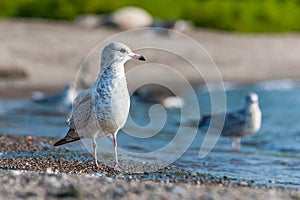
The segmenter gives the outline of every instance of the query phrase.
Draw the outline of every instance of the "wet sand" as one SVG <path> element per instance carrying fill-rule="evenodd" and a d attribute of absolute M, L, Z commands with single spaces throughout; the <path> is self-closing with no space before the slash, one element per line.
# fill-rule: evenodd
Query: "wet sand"
<path fill-rule="evenodd" d="M 208 174 L 197 173 L 185 170 L 174 165 L 166 167 L 144 163 L 140 163 L 121 161 L 121 168 L 114 168 L 112 161 L 106 161 L 101 164 L 101 169 L 96 169 L 93 164 L 92 155 L 87 155 L 87 159 L 72 160 L 66 156 L 62 156 L 70 151 L 63 148 L 55 148 L 51 146 L 56 139 L 42 138 L 38 138 L 31 136 L 12 136 L 4 134 L 0 136 L 0 145 L 1 149 L 0 164 L 0 198 L 7 199 L 23 198 L 40 199 L 72 198 L 85 199 L 93 198 L 110 199 L 174 199 L 266 199 L 300 199 L 300 191 L 293 189 L 268 187 L 261 185 L 257 185 L 254 181 L 248 180 L 243 180 L 227 177 L 218 177 Z M 71 152 L 71 154 L 76 154 L 76 152 Z"/>

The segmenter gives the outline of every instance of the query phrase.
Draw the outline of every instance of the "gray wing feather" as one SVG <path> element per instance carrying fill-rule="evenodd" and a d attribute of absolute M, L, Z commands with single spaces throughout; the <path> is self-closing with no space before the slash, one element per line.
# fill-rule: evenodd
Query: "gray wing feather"
<path fill-rule="evenodd" d="M 70 128 L 66 136 L 62 139 L 58 141 L 53 146 L 57 146 L 72 142 L 79 140 L 83 137 L 78 134 L 76 130 L 80 130 L 81 128 L 85 127 L 88 122 L 89 118 L 90 118 L 93 107 L 93 103 L 92 99 L 91 90 L 88 89 L 81 92 L 76 98 L 73 103 L 73 108 L 71 117 L 68 120 L 68 124 Z"/>
<path fill-rule="evenodd" d="M 77 96 L 73 103 L 73 106 L 72 115 L 69 121 L 70 128 L 73 128 L 77 130 L 84 128 L 87 124 L 91 115 L 93 108 L 93 101 L 92 97 L 91 90 L 84 90 Z"/>

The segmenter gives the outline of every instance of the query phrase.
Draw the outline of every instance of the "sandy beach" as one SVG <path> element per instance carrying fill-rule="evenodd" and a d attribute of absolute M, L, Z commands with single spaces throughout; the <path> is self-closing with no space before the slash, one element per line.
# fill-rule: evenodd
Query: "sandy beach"
<path fill-rule="evenodd" d="M 112 163 L 101 163 L 101 169 L 95 169 L 91 155 L 87 159 L 90 161 L 78 160 L 69 160 L 51 152 L 56 152 L 59 150 L 51 146 L 55 139 L 39 138 L 28 136 L 18 136 L 0 135 L 2 156 L 0 164 L 0 182 L 2 186 L 0 189 L 0 198 L 7 199 L 25 198 L 36 199 L 53 199 L 62 198 L 95 199 L 101 197 L 101 199 L 209 199 L 300 199 L 300 191 L 293 189 L 285 189 L 260 185 L 250 180 L 243 180 L 227 177 L 218 177 L 208 174 L 204 174 L 188 171 L 173 165 L 166 167 L 152 166 L 146 163 L 128 163 L 121 161 L 122 168 L 116 169 L 112 168 Z M 21 156 L 9 157 L 9 155 L 21 153 L 26 156 Z M 68 152 L 68 150 L 59 149 L 60 153 Z"/>
<path fill-rule="evenodd" d="M 96 29 L 87 29 L 74 23 L 33 20 L 1 20 L 0 21 L 0 90 L 10 89 L 10 93 L 0 92 L 4 96 L 14 96 L 18 93 L 11 90 L 21 92 L 20 96 L 28 95 L 28 91 L 35 89 L 53 91 L 53 89 L 61 89 L 67 82 L 73 82 L 83 60 L 94 47 L 106 39 L 123 31 L 106 27 L 100 27 Z M 299 65 L 300 61 L 298 54 L 300 50 L 300 34 L 263 35 L 246 35 L 208 30 L 196 29 L 184 34 L 191 38 L 203 47 L 216 64 L 224 81 L 243 83 L 274 79 L 300 79 Z M 155 51 L 145 52 L 148 63 L 161 63 L 175 69 L 195 85 L 204 83 L 203 79 L 190 67 L 186 67 L 186 63 L 175 58 Z M 179 40 L 175 40 L 176 42 L 172 44 L 192 59 L 200 58 L 195 68 L 199 68 L 204 75 L 211 73 L 206 65 L 207 58 L 203 58 L 196 52 L 190 52 L 189 46 Z M 165 44 L 170 39 L 164 35 L 150 34 L 147 38 L 150 44 Z M 145 76 L 167 78 L 163 71 L 148 70 L 138 74 L 142 80 Z M 129 35 L 127 44 L 143 44 L 136 35 Z M 126 70 L 130 70 L 136 63 L 129 62 L 126 66 Z M 129 78 L 129 84 L 137 81 Z M 170 82 L 175 83 L 177 82 L 170 77 Z M 100 61 L 97 56 L 96 64 Z"/>
<path fill-rule="evenodd" d="M 162 167 L 147 163 L 131 163 L 121 159 L 122 169 L 115 169 L 112 163 L 108 162 L 101 163 L 102 169 L 94 168 L 92 154 L 78 160 L 72 160 L 69 156 L 74 153 L 62 148 L 58 149 L 51 146 L 58 138 L 39 138 L 31 136 L 12 136 L 0 132 L 0 199 L 52 199 L 65 198 L 92 199 L 164 199 L 296 199 L 300 199 L 300 191 L 295 189 L 272 187 L 257 184 L 252 180 L 243 180 L 233 177 L 218 177 L 208 174 L 197 173 L 183 169 L 177 166 Z M 0 19 L 0 98 L 11 98 L 30 97 L 33 91 L 39 90 L 48 93 L 54 93 L 61 90 L 66 83 L 73 82 L 83 60 L 95 46 L 111 36 L 117 34 L 121 30 L 105 27 L 100 27 L 96 29 L 87 29 L 75 23 L 38 20 L 26 20 L 22 19 L 10 20 Z M 267 80 L 287 79 L 300 80 L 300 34 L 260 35 L 244 35 L 210 30 L 196 29 L 185 34 L 201 44 L 216 64 L 224 81 L 244 84 Z M 145 51 L 147 61 L 155 63 L 166 63 L 186 77 L 193 86 L 204 84 L 204 80 L 199 75 L 195 74 L 192 68 L 185 67 L 184 62 L 180 61 L 173 56 L 163 56 L 153 51 Z M 149 71 L 138 74 L 140 79 L 151 76 L 159 79 L 166 78 L 165 73 L 158 71 Z M 193 58 L 198 58 L 197 52 L 193 52 L 183 43 L 178 42 L 174 45 Z M 167 36 L 161 36 L 153 34 L 148 36 L 153 43 L 165 43 Z M 199 62 L 200 69 L 204 73 L 210 73 L 210 69 L 206 69 L 206 64 Z M 139 43 L 138 38 L 127 38 L 130 43 Z M 136 63 L 129 62 L 125 70 L 130 70 Z M 177 84 L 177 80 L 168 77 L 170 83 Z M 128 84 L 134 84 L 139 81 L 131 79 Z"/>

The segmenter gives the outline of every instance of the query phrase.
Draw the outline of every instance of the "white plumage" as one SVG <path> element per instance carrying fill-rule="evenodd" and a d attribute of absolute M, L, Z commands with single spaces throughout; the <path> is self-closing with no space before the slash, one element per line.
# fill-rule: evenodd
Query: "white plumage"
<path fill-rule="evenodd" d="M 69 120 L 70 129 L 65 137 L 54 144 L 56 146 L 64 144 L 78 140 L 82 138 L 93 138 L 94 142 L 94 152 L 95 164 L 98 168 L 97 157 L 97 147 L 96 138 L 112 135 L 114 139 L 115 161 L 118 166 L 117 149 L 117 144 L 116 137 L 118 132 L 124 125 L 127 119 L 130 105 L 130 101 L 124 69 L 124 64 L 131 59 L 145 60 L 143 56 L 133 53 L 130 48 L 123 44 L 115 42 L 112 42 L 103 48 L 101 60 L 101 70 L 95 83 L 89 88 L 81 92 L 74 100 L 72 114 Z"/>

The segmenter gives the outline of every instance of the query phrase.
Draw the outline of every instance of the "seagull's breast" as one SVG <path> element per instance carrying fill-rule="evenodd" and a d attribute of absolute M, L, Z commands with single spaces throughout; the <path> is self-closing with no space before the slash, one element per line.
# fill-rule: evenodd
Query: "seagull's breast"
<path fill-rule="evenodd" d="M 262 114 L 260 109 L 258 105 L 254 105 L 250 107 L 249 111 L 250 115 L 249 124 L 249 128 L 251 133 L 257 132 L 260 128 L 261 126 Z"/>
<path fill-rule="evenodd" d="M 124 74 L 124 77 L 107 80 L 101 80 L 101 82 L 96 89 L 95 94 L 95 112 L 96 116 L 101 128 L 105 135 L 113 134 L 117 131 L 124 126 L 128 116 L 130 103 L 130 99 L 127 87 L 127 83 Z"/>

